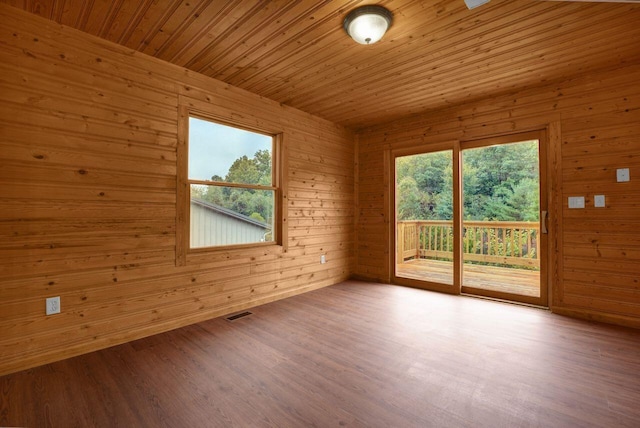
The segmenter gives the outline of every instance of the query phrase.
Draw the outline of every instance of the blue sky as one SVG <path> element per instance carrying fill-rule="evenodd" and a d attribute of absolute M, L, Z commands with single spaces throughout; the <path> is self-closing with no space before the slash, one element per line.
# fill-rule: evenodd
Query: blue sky
<path fill-rule="evenodd" d="M 215 174 L 224 177 L 232 164 L 236 159 L 244 155 L 251 157 L 259 150 L 272 149 L 272 137 L 251 132 L 191 117 L 189 121 L 189 179 L 209 180 Z"/>

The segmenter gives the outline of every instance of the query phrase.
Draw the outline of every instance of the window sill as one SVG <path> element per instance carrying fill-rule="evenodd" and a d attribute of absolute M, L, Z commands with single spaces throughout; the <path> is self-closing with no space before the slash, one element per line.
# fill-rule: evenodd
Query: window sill
<path fill-rule="evenodd" d="M 176 265 L 189 265 L 216 262 L 239 259 L 245 259 L 248 257 L 252 259 L 260 257 L 286 253 L 286 246 L 271 242 L 269 243 L 245 244 L 239 245 L 201 248 L 189 250 L 185 258 L 184 263 L 181 264 L 179 259 L 176 259 Z"/>

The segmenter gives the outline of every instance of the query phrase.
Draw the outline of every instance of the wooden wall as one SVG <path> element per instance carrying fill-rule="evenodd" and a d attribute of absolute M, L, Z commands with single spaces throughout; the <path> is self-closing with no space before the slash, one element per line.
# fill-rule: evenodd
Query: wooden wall
<path fill-rule="evenodd" d="M 456 140 L 465 140 L 537 129 L 549 129 L 550 135 L 552 193 L 551 222 L 554 233 L 555 264 L 552 268 L 553 310 L 559 312 L 640 327 L 640 148 L 640 64 L 631 64 L 625 67 L 586 75 L 546 86 L 522 90 L 514 94 L 500 96 L 365 129 L 359 132 L 357 218 L 357 253 L 356 276 L 385 282 L 390 280 L 390 265 L 388 252 L 389 218 L 387 184 L 385 150 Z M 567 209 L 567 196 L 586 196 L 587 209 Z M 616 183 L 616 168 L 630 167 L 631 183 Z M 607 208 L 593 208 L 593 197 L 596 193 L 606 195 Z"/>
<path fill-rule="evenodd" d="M 0 9 L 0 315 L 0 375 L 138 338 L 345 280 L 353 272 L 354 220 L 354 155 L 352 134 L 339 126 L 175 66 L 1 4 Z M 176 267 L 176 158 L 178 101 L 181 97 L 209 105 L 212 113 L 227 119 L 266 125 L 282 131 L 287 145 L 288 211 L 288 251 L 278 247 L 213 253 L 189 258 L 186 266 Z M 62 314 L 45 317 L 45 297 L 61 296 Z M 320 254 L 327 254 L 327 264 L 320 265 Z"/>

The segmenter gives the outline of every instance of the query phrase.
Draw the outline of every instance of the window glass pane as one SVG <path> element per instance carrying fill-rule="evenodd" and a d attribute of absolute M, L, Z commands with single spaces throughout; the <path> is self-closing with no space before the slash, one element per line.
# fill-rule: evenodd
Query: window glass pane
<path fill-rule="evenodd" d="M 192 180 L 215 181 L 246 184 L 272 185 L 272 151 L 273 137 L 192 117 L 189 117 L 189 141 L 188 178 Z"/>
<path fill-rule="evenodd" d="M 243 244 L 274 241 L 273 230 L 275 192 L 270 190 L 260 190 L 210 185 L 191 185 L 190 222 L 190 248 L 198 248 L 225 245 Z"/>

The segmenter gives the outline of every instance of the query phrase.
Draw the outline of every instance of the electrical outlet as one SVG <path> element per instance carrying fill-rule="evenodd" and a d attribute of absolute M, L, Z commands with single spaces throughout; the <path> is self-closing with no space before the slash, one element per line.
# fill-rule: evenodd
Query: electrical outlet
<path fill-rule="evenodd" d="M 51 315 L 60 313 L 60 298 L 61 297 L 57 296 L 56 297 L 46 298 L 46 315 Z"/>
<path fill-rule="evenodd" d="M 325 255 L 321 255 L 320 259 L 320 263 L 323 264 L 327 263 L 326 262 L 326 257 Z"/>

